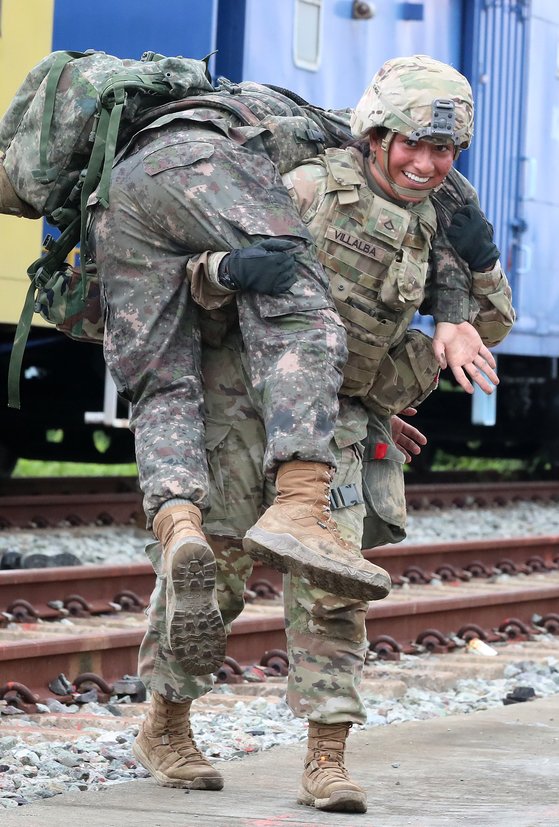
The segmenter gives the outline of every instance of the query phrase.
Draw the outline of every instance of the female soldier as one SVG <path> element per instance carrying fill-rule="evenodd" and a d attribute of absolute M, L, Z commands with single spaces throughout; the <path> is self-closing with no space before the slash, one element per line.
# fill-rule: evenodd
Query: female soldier
<path fill-rule="evenodd" d="M 364 547 L 403 538 L 404 511 L 402 457 L 390 436 L 389 417 L 424 397 L 436 384 L 439 362 L 427 337 L 409 328 L 414 313 L 424 304 L 429 253 L 437 223 L 431 195 L 445 180 L 459 151 L 470 144 L 473 125 L 473 102 L 468 81 L 453 68 L 424 56 L 389 60 L 377 74 L 353 113 L 352 125 L 358 144 L 345 150 L 330 150 L 286 175 L 283 180 L 315 242 L 348 334 L 349 357 L 340 398 L 340 415 L 331 449 L 338 463 L 332 491 L 339 531 L 352 547 L 361 547 L 366 499 L 374 522 Z M 366 715 L 358 688 L 367 649 L 366 602 L 329 593 L 293 570 L 286 575 L 284 594 L 289 661 L 287 700 L 293 712 L 309 721 L 308 747 L 298 802 L 322 809 L 365 812 L 366 792 L 349 778 L 344 762 L 345 741 L 352 723 L 365 723 Z M 266 513 L 256 522 L 261 509 L 275 495 L 262 470 L 266 436 L 260 417 L 261 395 L 247 382 L 246 359 L 238 332 L 233 330 L 219 349 L 207 348 L 203 360 L 209 465 L 212 477 L 211 506 L 203 523 L 218 559 L 218 599 L 224 622 L 228 624 L 242 611 L 244 587 L 251 570 L 250 554 L 281 566 L 281 560 L 262 551 L 270 548 Z M 149 628 L 140 652 L 140 675 L 152 691 L 151 707 L 132 750 L 161 784 L 220 790 L 224 779 L 195 748 L 189 722 L 191 701 L 211 689 L 212 677 L 187 674 L 166 644 L 164 582 L 160 578 L 151 603 Z M 472 297 L 481 307 L 474 323 L 493 345 L 507 334 L 514 318 L 508 285 L 488 226 L 476 206 L 469 206 L 455 217 L 448 230 L 472 270 Z M 300 528 L 329 518 L 329 488 L 317 464 L 293 460 L 281 466 L 276 481 L 276 510 L 282 515 L 284 543 L 291 543 L 290 522 Z M 209 309 L 234 295 L 237 271 L 236 255 L 213 253 L 189 261 L 194 298 Z M 311 503 L 305 510 L 292 496 L 303 465 L 315 474 Z M 435 342 L 439 358 L 444 350 L 447 329 L 438 325 Z M 369 429 L 365 484 L 361 486 L 362 450 Z M 495 376 L 480 355 L 471 366 Z M 161 552 L 155 543 L 147 552 L 156 567 Z"/>

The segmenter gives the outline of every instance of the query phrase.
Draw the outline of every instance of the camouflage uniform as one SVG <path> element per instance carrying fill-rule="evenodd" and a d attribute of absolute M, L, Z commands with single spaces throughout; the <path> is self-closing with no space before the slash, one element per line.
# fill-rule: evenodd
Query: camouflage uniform
<path fill-rule="evenodd" d="M 304 222 L 310 228 L 331 284 L 337 307 L 348 328 L 350 359 L 345 371 L 338 425 L 335 435 L 338 467 L 333 489 L 352 484 L 365 495 L 368 508 L 363 545 L 367 547 L 403 539 L 405 518 L 402 465 L 403 457 L 390 440 L 388 415 L 417 400 L 420 377 L 407 353 L 399 351 L 414 312 L 424 304 L 428 254 L 435 227 L 434 209 L 429 201 L 407 210 L 390 203 L 377 190 L 373 193 L 357 150 L 331 150 L 283 177 Z M 242 552 L 240 540 L 275 494 L 260 471 L 265 433 L 258 415 L 258 398 L 251 394 L 247 374 L 241 372 L 240 361 L 246 361 L 232 335 L 218 350 L 205 350 L 204 365 L 208 455 L 212 482 L 211 506 L 203 524 L 207 534 L 225 538 L 215 546 L 220 570 L 218 592 L 224 622 L 229 624 L 243 608 L 242 590 L 251 571 L 251 560 Z M 333 596 L 310 586 L 304 579 L 287 576 L 284 585 L 285 615 L 290 667 L 287 700 L 294 713 L 323 724 L 365 720 L 358 687 L 367 646 L 365 623 L 366 605 Z M 149 629 L 140 652 L 140 673 L 147 684 L 170 700 L 194 699 L 212 688 L 212 676 L 197 677 L 184 674 L 164 644 L 164 592 L 159 584 L 152 600 Z M 211 312 L 211 325 L 221 323 L 215 311 L 233 298 L 218 280 L 219 255 L 210 253 L 191 258 L 188 265 L 195 300 Z M 362 538 L 363 504 L 337 509 L 336 522 L 346 538 Z M 406 268 L 389 268 L 397 249 L 407 249 Z M 505 335 L 509 308 L 504 301 L 497 321 Z M 372 338 L 386 319 L 392 324 L 389 336 Z M 156 565 L 159 550 L 153 545 L 147 553 Z M 361 441 L 367 439 L 365 471 Z M 215 340 L 215 326 L 207 341 Z M 419 386 L 420 395 L 430 388 Z M 377 286 L 386 274 L 382 290 Z"/>
<path fill-rule="evenodd" d="M 510 331 L 515 319 L 515 312 L 512 306 L 512 292 L 499 260 L 491 270 L 484 272 L 471 271 L 466 263 L 457 254 L 447 237 L 446 232 L 455 209 L 469 203 L 479 207 L 479 201 L 476 191 L 465 177 L 452 168 L 443 186 L 432 197 L 437 215 L 437 231 L 433 239 L 430 260 L 430 273 L 427 285 L 427 298 L 419 312 L 432 314 L 436 322 L 447 322 L 458 324 L 464 321 L 470 322 L 478 332 L 486 347 L 493 347 L 500 343 Z"/>
<path fill-rule="evenodd" d="M 213 545 L 218 564 L 217 591 L 224 623 L 229 626 L 242 610 L 244 589 L 252 571 L 252 561 L 242 550 L 241 537 L 274 498 L 274 487 L 262 472 L 265 437 L 263 424 L 256 411 L 258 400 L 247 389 L 246 354 L 241 351 L 240 336 L 232 333 L 220 349 L 205 348 L 202 361 L 205 396 L 211 507 L 205 516 L 204 530 L 214 538 Z M 327 724 L 345 721 L 364 722 L 366 715 L 357 689 L 368 645 L 365 626 L 366 603 L 337 597 L 310 585 L 305 579 L 286 575 L 284 579 L 284 603 L 289 661 L 287 701 L 294 714 Z M 148 631 L 140 648 L 139 668 L 142 679 L 152 689 L 174 701 L 196 698 L 213 688 L 213 676 L 187 676 L 165 644 L 165 592 L 163 580 L 159 578 L 150 605 Z M 343 536 L 354 543 L 360 543 L 365 512 L 360 481 L 363 451 L 360 440 L 366 438 L 368 414 L 360 402 L 342 397 L 332 450 L 337 460 L 334 495 L 339 487 L 354 484 L 357 504 L 335 510 L 336 521 Z M 153 543 L 146 550 L 157 572 L 160 558 L 159 544 Z M 401 464 L 404 456 L 391 444 L 391 449 Z"/>
<path fill-rule="evenodd" d="M 112 174 L 109 208 L 95 211 L 90 237 L 99 272 L 105 316 L 105 359 L 120 393 L 132 404 L 131 427 L 135 433 L 138 470 L 149 524 L 163 502 L 179 496 L 204 509 L 208 504 L 208 484 L 205 464 L 203 399 L 199 371 L 200 349 L 197 314 L 184 271 L 189 257 L 194 251 L 239 249 L 271 236 L 287 237 L 297 243 L 298 280 L 289 293 L 274 297 L 249 291 L 236 297 L 252 385 L 258 394 L 267 432 L 266 469 L 272 479 L 278 464 L 292 458 L 334 464 L 330 446 L 337 410 L 337 396 L 346 355 L 345 332 L 329 298 L 327 279 L 313 252 L 312 241 L 267 154 L 256 153 L 213 129 L 178 118 L 142 133 Z"/>

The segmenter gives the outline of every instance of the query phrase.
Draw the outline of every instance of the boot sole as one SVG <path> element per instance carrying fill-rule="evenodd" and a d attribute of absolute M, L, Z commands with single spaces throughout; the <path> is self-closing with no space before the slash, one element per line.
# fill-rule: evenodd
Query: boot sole
<path fill-rule="evenodd" d="M 174 591 L 174 610 L 168 622 L 169 645 L 176 659 L 188 675 L 207 675 L 219 669 L 224 662 L 226 649 L 226 634 L 218 604 L 215 587 L 216 579 L 216 564 L 214 555 L 210 548 L 193 539 L 192 543 L 184 542 L 173 552 L 171 580 L 166 587 Z"/>
<path fill-rule="evenodd" d="M 301 788 L 297 799 L 297 803 L 313 807 L 320 810 L 335 812 L 344 812 L 363 813 L 367 812 L 367 801 L 365 793 L 361 793 L 346 791 L 338 791 L 333 793 L 330 797 L 321 799 L 313 796 L 305 790 Z"/>
<path fill-rule="evenodd" d="M 274 534 L 253 526 L 247 533 L 243 541 L 243 548 L 253 559 L 258 560 L 280 571 L 306 577 L 312 584 L 330 593 L 359 600 L 366 602 L 385 598 L 390 592 L 391 582 L 389 575 L 381 569 L 376 573 L 367 575 L 352 569 L 350 564 L 346 565 L 326 556 L 322 556 L 305 547 L 291 534 Z"/>
<path fill-rule="evenodd" d="M 160 786 L 177 788 L 198 789 L 203 790 L 218 791 L 223 789 L 224 783 L 224 778 L 220 775 L 212 777 L 198 776 L 190 780 L 174 779 L 157 770 L 150 762 L 148 756 L 135 741 L 132 745 L 132 752 L 137 761 L 147 770 Z"/>

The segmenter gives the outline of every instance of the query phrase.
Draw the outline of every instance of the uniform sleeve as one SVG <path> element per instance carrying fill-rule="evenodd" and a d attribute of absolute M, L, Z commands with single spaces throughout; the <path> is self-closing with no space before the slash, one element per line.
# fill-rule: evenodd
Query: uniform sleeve
<path fill-rule="evenodd" d="M 507 278 L 499 260 L 491 270 L 486 272 L 472 272 L 472 298 L 477 306 L 477 312 L 472 323 L 486 346 L 492 347 L 500 343 L 510 331 L 514 323 L 516 316 L 512 303 L 512 292 Z"/>
<path fill-rule="evenodd" d="M 446 235 L 444 228 L 439 223 L 436 234 L 433 239 L 429 267 L 426 295 L 426 300 L 420 309 L 423 314 L 428 313 L 433 316 L 436 323 L 447 322 L 458 324 L 464 321 L 472 322 L 472 316 L 476 312 L 471 307 L 472 274 L 465 262 L 459 257 Z"/>
<path fill-rule="evenodd" d="M 433 197 L 437 214 L 437 231 L 432 244 L 426 301 L 420 311 L 431 314 L 437 322 L 447 322 L 458 324 L 467 320 L 476 328 L 486 346 L 491 347 L 503 340 L 513 325 L 515 318 L 510 287 L 499 260 L 490 272 L 472 272 L 456 252 L 445 234 L 456 209 L 466 203 L 472 203 L 479 208 L 479 201 L 476 191 L 466 178 L 453 169 L 444 185 Z"/>
<path fill-rule="evenodd" d="M 218 280 L 218 274 L 219 264 L 228 252 L 206 252 L 190 257 L 186 267 L 187 277 L 191 284 L 191 293 L 194 300 L 199 306 L 207 310 L 217 309 L 231 302 L 236 291 L 232 291 L 220 284 Z"/>
<path fill-rule="evenodd" d="M 283 175 L 282 180 L 295 204 L 303 223 L 309 224 L 316 215 L 325 197 L 327 188 L 328 174 L 319 158 L 315 161 L 304 164 Z"/>

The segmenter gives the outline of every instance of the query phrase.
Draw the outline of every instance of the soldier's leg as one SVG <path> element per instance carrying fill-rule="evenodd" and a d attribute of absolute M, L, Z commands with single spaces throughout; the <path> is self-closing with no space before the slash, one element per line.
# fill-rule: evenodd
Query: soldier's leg
<path fill-rule="evenodd" d="M 147 518 L 162 546 L 161 573 L 165 580 L 168 646 L 187 671 L 205 674 L 220 666 L 225 650 L 225 635 L 215 596 L 215 559 L 201 529 L 201 510 L 208 505 L 208 483 L 205 451 L 202 392 L 199 370 L 200 348 L 197 315 L 185 276 L 186 250 L 178 244 L 158 214 L 174 211 L 174 202 L 144 169 L 138 153 L 124 160 L 113 172 L 109 209 L 97 208 L 91 233 L 101 283 L 105 317 L 105 359 L 119 391 L 131 404 L 131 428 L 135 435 L 137 464 Z M 157 211 L 149 202 L 158 199 Z"/>
<path fill-rule="evenodd" d="M 206 411 L 206 441 L 210 480 L 210 507 L 204 517 L 204 528 L 218 559 L 218 597 L 225 625 L 229 624 L 243 610 L 245 588 L 252 571 L 252 560 L 242 547 L 242 538 L 249 527 L 259 518 L 265 497 L 273 498 L 273 487 L 263 474 L 263 456 L 265 448 L 265 433 L 263 423 L 255 410 L 247 389 L 241 361 L 241 342 L 239 330 L 235 330 L 228 335 L 220 348 L 203 346 L 202 370 Z"/>
<path fill-rule="evenodd" d="M 286 576 L 284 580 L 284 599 L 290 671 L 288 680 L 287 701 L 294 714 L 322 724 L 336 724 L 342 722 L 364 723 L 366 716 L 358 689 L 367 648 L 365 617 L 368 603 L 338 596 L 313 587 L 305 578 Z M 362 448 L 360 442 L 342 448 L 339 452 L 336 490 L 344 491 L 346 486 L 351 487 L 356 504 L 336 509 L 335 514 L 342 535 L 359 542 L 362 532 L 365 510 L 361 486 Z"/>
<path fill-rule="evenodd" d="M 242 550 L 241 539 L 247 526 L 253 522 L 261 504 L 263 484 L 262 459 L 264 448 L 263 426 L 255 415 L 242 382 L 239 355 L 232 347 L 206 350 L 203 362 L 207 407 L 207 445 L 211 471 L 211 508 L 207 514 L 207 528 L 217 534 L 211 540 L 217 562 L 217 591 L 219 607 L 227 631 L 244 606 L 244 590 L 252 569 L 252 559 Z M 192 739 L 189 714 L 192 701 L 211 690 L 214 680 L 213 675 L 197 676 L 186 671 L 183 662 L 178 662 L 166 644 L 166 592 L 163 579 L 159 576 L 150 604 L 148 629 L 140 648 L 139 675 L 152 693 L 150 713 L 133 746 L 134 754 L 160 784 L 219 790 L 224 782 L 221 775 L 201 756 Z M 146 550 L 157 573 L 160 565 L 159 545 L 154 543 Z"/>
<path fill-rule="evenodd" d="M 150 773 L 160 785 L 165 786 L 212 790 L 220 790 L 223 786 L 223 777 L 205 758 L 197 747 L 193 737 L 190 717 L 192 701 L 210 691 L 213 685 L 213 674 L 199 675 L 189 674 L 184 668 L 188 666 L 183 659 L 178 658 L 168 644 L 166 611 L 167 607 L 165 578 L 162 574 L 162 557 L 159 542 L 148 544 L 146 552 L 157 574 L 156 585 L 151 597 L 148 613 L 148 628 L 140 647 L 139 658 L 139 674 L 146 687 L 151 691 L 150 705 L 132 747 L 133 755 Z"/>
<path fill-rule="evenodd" d="M 307 749 L 298 802 L 318 809 L 365 812 L 367 805 L 365 791 L 351 779 L 345 766 L 345 752 L 347 735 L 353 723 L 363 723 L 367 716 L 358 690 L 368 645 L 365 622 L 367 603 L 339 597 L 313 587 L 306 579 L 285 576 L 284 593 L 289 662 L 287 701 L 295 715 L 308 718 L 309 725 Z M 343 535 L 358 543 L 362 531 L 364 511 L 361 493 L 361 444 L 342 448 L 338 461 L 337 482 L 338 499 L 353 492 L 346 486 L 354 486 L 359 504 L 336 509 L 336 519 Z"/>

